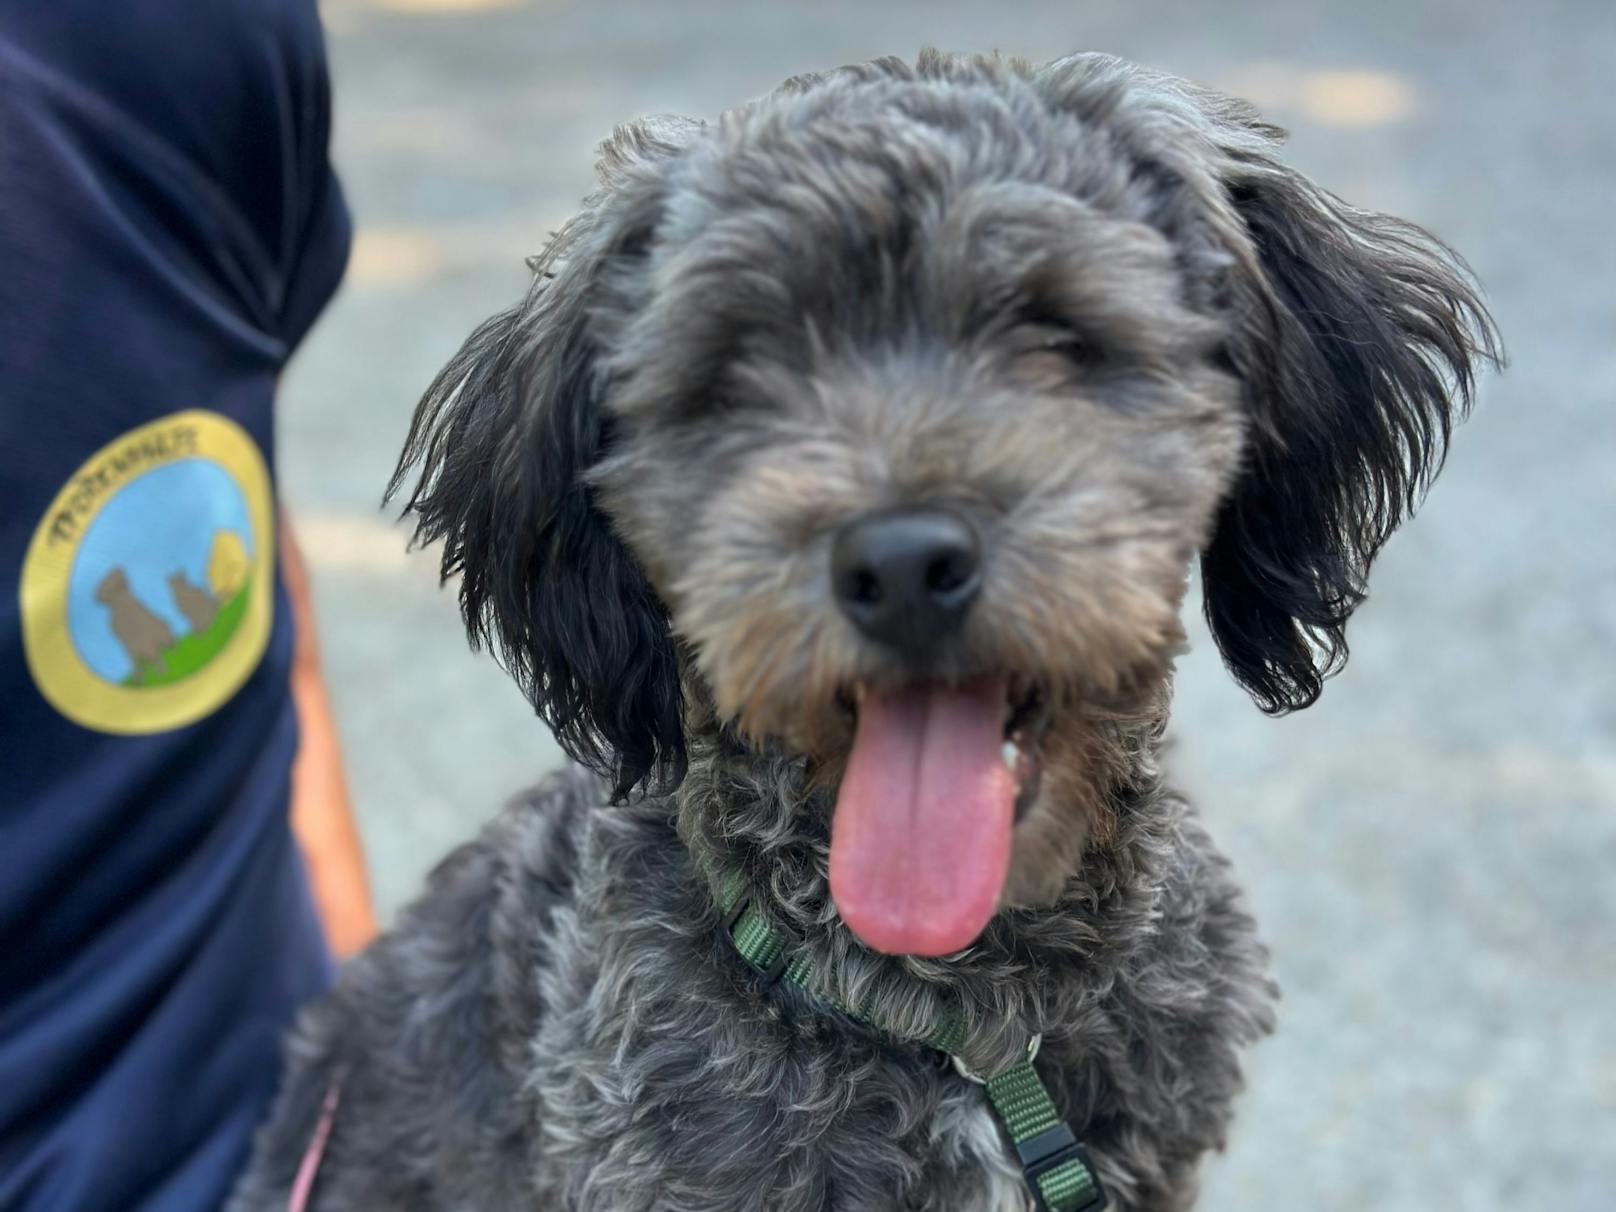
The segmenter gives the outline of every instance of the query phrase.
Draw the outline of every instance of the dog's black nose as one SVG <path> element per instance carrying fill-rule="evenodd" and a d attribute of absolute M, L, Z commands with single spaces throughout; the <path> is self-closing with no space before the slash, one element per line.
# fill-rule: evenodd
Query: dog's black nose
<path fill-rule="evenodd" d="M 846 525 L 835 538 L 832 555 L 833 588 L 840 608 L 869 638 L 910 653 L 923 652 L 958 629 L 979 588 L 980 542 L 971 525 L 956 513 L 937 507 L 915 507 L 873 513 Z"/>

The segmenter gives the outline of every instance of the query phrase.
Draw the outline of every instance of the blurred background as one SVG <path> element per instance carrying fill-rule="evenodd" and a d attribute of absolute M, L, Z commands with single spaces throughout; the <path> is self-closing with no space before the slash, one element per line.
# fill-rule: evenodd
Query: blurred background
<path fill-rule="evenodd" d="M 1109 50 L 1246 96 L 1293 132 L 1291 161 L 1349 200 L 1418 220 L 1467 254 L 1486 287 L 1513 359 L 1507 375 L 1489 380 L 1426 510 L 1389 547 L 1352 629 L 1353 663 L 1311 711 L 1276 722 L 1262 716 L 1224 674 L 1202 628 L 1180 670 L 1174 767 L 1244 876 L 1285 992 L 1278 1035 L 1255 1051 L 1230 1151 L 1207 1166 L 1206 1210 L 1609 1210 L 1616 1207 L 1616 435 L 1616 4 L 1449 0 L 988 3 L 819 0 L 809 3 L 325 0 L 336 93 L 336 156 L 359 227 L 346 288 L 286 377 L 279 435 L 282 483 L 313 571 L 325 658 L 375 886 L 386 917 L 413 894 L 427 868 L 559 757 L 548 735 L 489 657 L 470 654 L 431 555 L 406 555 L 404 534 L 376 507 L 418 394 L 476 322 L 519 297 L 524 265 L 590 186 L 594 144 L 618 121 L 656 110 L 710 117 L 795 73 L 933 45 L 1049 58 L 1076 49 Z"/>

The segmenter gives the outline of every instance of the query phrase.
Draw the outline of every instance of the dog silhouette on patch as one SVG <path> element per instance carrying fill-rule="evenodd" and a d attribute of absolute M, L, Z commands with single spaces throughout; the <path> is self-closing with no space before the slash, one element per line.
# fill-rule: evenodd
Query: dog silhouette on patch
<path fill-rule="evenodd" d="M 166 578 L 175 603 L 188 622 L 192 633 L 200 633 L 210 626 L 218 612 L 219 602 L 210 592 L 190 581 L 183 571 L 176 571 Z"/>
<path fill-rule="evenodd" d="M 113 568 L 98 584 L 95 595 L 97 600 L 107 606 L 110 612 L 113 633 L 125 651 L 137 676 L 148 670 L 162 671 L 164 653 L 174 644 L 174 636 L 166 623 L 133 596 L 122 568 Z"/>

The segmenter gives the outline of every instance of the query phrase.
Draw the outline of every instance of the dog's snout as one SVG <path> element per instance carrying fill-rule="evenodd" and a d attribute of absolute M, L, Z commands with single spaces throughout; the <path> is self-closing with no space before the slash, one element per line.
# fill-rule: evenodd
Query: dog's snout
<path fill-rule="evenodd" d="M 835 538 L 832 555 L 832 577 L 836 599 L 843 612 L 872 640 L 913 653 L 926 650 L 957 630 L 980 586 L 981 546 L 974 528 L 957 513 L 939 507 L 917 507 L 884 511 L 859 518 L 845 526 Z"/>

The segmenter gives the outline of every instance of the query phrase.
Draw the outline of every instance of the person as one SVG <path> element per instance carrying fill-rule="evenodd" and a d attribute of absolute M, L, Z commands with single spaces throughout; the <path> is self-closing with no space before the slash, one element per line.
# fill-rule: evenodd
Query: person
<path fill-rule="evenodd" d="M 275 491 L 273 402 L 279 373 L 337 286 L 348 254 L 350 219 L 328 160 L 329 90 L 315 0 L 0 1 L 0 1207 L 12 1212 L 198 1212 L 222 1204 L 277 1080 L 279 1040 L 298 1006 L 328 985 L 333 958 L 361 945 L 373 926 L 310 622 L 307 582 Z"/>

